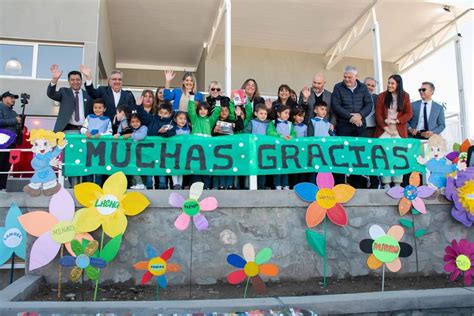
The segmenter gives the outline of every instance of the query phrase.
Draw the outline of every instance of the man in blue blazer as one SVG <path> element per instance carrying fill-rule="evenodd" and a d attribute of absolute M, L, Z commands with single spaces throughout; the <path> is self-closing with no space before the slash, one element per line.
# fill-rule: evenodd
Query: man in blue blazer
<path fill-rule="evenodd" d="M 418 89 L 422 100 L 419 100 L 412 103 L 413 113 L 413 117 L 408 123 L 408 129 L 410 133 L 414 138 L 427 139 L 434 134 L 440 134 L 445 128 L 445 120 L 444 107 L 432 100 L 435 88 L 434 84 L 430 82 L 423 82 L 421 88 Z"/>
<path fill-rule="evenodd" d="M 119 70 L 112 70 L 109 76 L 108 86 L 99 86 L 98 88 L 94 88 L 91 77 L 91 68 L 81 64 L 80 69 L 86 80 L 85 86 L 86 90 L 90 96 L 95 99 L 100 98 L 105 101 L 106 109 L 104 114 L 110 118 L 113 123 L 116 112 L 116 107 L 123 104 L 128 106 L 131 112 L 136 108 L 136 103 L 135 99 L 131 91 L 125 90 L 122 89 L 123 81 L 123 73 Z"/>
<path fill-rule="evenodd" d="M 92 99 L 84 89 L 81 89 L 82 83 L 82 74 L 78 71 L 70 71 L 68 74 L 68 78 L 69 88 L 63 87 L 57 90 L 57 83 L 63 72 L 56 63 L 50 67 L 52 78 L 47 88 L 47 96 L 51 99 L 59 103 L 59 110 L 57 119 L 54 128 L 54 132 L 65 131 L 79 131 L 84 121 L 86 116 L 92 112 Z"/>

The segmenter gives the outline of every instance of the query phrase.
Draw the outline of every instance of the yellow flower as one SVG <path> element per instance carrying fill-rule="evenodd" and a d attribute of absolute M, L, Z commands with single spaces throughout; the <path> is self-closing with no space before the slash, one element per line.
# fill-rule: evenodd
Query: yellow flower
<path fill-rule="evenodd" d="M 90 232 L 98 229 L 101 225 L 105 234 L 112 238 L 125 232 L 127 225 L 127 219 L 126 215 L 133 216 L 142 212 L 150 203 L 148 199 L 143 194 L 136 192 L 127 193 L 127 179 L 123 172 L 117 172 L 109 177 L 105 182 L 102 188 L 94 183 L 82 183 L 75 186 L 74 189 L 75 196 L 79 203 L 85 207 L 76 212 L 73 222 L 77 230 L 81 232 Z"/>
<path fill-rule="evenodd" d="M 469 180 L 471 181 L 466 181 L 464 185 L 462 187 L 458 188 L 458 193 L 459 201 L 464 208 L 472 215 L 474 215 L 474 180 Z"/>

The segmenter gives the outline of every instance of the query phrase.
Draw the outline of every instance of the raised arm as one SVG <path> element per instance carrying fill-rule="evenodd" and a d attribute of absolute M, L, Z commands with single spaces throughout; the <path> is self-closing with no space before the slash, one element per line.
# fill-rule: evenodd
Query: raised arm
<path fill-rule="evenodd" d="M 57 64 L 53 64 L 50 68 L 51 74 L 51 81 L 47 89 L 47 96 L 51 99 L 58 102 L 61 102 L 62 98 L 62 94 L 58 91 L 56 89 L 58 80 L 59 80 L 63 72 L 64 71 L 60 70 L 58 65 Z"/>
<path fill-rule="evenodd" d="M 88 94 L 94 99 L 100 98 L 101 96 L 99 90 L 94 88 L 92 81 L 91 72 L 91 68 L 84 65 L 80 65 L 80 71 L 83 75 L 85 80 L 85 88 Z"/>

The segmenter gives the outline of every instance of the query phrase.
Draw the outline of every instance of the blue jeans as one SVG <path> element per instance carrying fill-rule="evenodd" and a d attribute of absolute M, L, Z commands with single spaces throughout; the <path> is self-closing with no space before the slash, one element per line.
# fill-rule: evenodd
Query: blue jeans
<path fill-rule="evenodd" d="M 199 182 L 203 182 L 204 184 L 204 189 L 210 189 L 211 185 L 211 176 L 203 175 L 193 175 L 191 181 L 191 183 Z"/>
<path fill-rule="evenodd" d="M 229 188 L 230 186 L 234 186 L 234 177 L 232 176 L 219 176 L 218 179 L 218 186 L 220 187 Z"/>
<path fill-rule="evenodd" d="M 161 176 L 157 177 L 159 178 L 159 189 L 167 189 L 167 180 L 166 176 Z"/>
<path fill-rule="evenodd" d="M 288 186 L 288 175 L 286 174 L 281 174 L 279 175 L 274 175 L 274 183 L 275 187 L 281 186 L 282 187 Z"/>

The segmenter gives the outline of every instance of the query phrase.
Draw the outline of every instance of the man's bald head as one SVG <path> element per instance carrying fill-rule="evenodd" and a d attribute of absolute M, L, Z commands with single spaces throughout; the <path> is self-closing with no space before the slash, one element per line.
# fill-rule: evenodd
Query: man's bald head
<path fill-rule="evenodd" d="M 319 94 L 323 92 L 326 81 L 324 74 L 320 73 L 316 73 L 313 78 L 312 86 L 315 91 L 315 92 Z"/>

